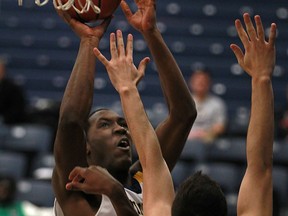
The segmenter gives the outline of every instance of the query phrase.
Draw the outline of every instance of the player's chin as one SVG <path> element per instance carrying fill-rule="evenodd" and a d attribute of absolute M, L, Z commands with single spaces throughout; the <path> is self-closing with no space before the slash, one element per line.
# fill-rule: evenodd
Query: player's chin
<path fill-rule="evenodd" d="M 117 149 L 119 150 L 115 152 L 114 156 L 115 162 L 119 165 L 117 166 L 129 167 L 128 170 L 132 164 L 132 154 L 130 150 L 128 151 L 126 150 L 124 151 L 120 149 Z"/>
<path fill-rule="evenodd" d="M 121 170 L 129 170 L 132 164 L 132 157 L 122 157 L 117 159 L 119 159 L 117 162 L 118 165 Z"/>

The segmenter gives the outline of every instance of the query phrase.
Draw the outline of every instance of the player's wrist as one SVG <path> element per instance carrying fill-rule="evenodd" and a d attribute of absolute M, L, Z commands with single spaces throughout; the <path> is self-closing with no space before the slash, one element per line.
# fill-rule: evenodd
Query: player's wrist
<path fill-rule="evenodd" d="M 254 84 L 258 84 L 263 83 L 261 84 L 267 83 L 271 83 L 271 76 L 269 75 L 260 75 L 262 76 L 258 76 L 252 77 L 252 83 Z"/>
<path fill-rule="evenodd" d="M 117 181 L 113 181 L 115 182 L 112 182 L 107 191 L 106 195 L 112 200 L 116 200 L 122 197 L 122 194 L 125 194 L 125 192 L 123 188 L 122 184 L 121 184 Z"/>
<path fill-rule="evenodd" d="M 136 85 L 130 84 L 132 85 L 128 85 L 122 86 L 118 89 L 118 93 L 121 95 L 125 95 L 130 94 L 133 92 L 137 92 L 138 91 Z"/>
<path fill-rule="evenodd" d="M 101 39 L 95 36 L 84 36 L 86 37 L 81 37 L 81 45 L 88 46 L 93 47 L 91 48 L 98 47 L 100 40 Z"/>
<path fill-rule="evenodd" d="M 159 29 L 155 26 L 156 27 L 154 27 L 150 29 L 144 30 L 141 32 L 144 38 L 147 40 L 152 37 L 159 37 L 157 36 L 161 35 L 161 33 Z"/>

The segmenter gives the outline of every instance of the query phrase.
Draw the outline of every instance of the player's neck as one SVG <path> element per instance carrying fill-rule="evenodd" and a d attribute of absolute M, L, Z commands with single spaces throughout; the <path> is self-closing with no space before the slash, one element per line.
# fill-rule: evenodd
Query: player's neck
<path fill-rule="evenodd" d="M 130 183 L 129 173 L 127 172 L 119 171 L 117 172 L 118 171 L 114 172 L 111 173 L 113 177 L 117 179 L 122 185 L 128 185 L 130 184 L 129 181 Z"/>

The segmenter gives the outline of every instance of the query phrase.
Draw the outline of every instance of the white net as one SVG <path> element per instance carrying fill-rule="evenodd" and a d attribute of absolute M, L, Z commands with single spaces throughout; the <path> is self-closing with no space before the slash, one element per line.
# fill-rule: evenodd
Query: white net
<path fill-rule="evenodd" d="M 84 0 L 85 1 L 85 5 L 83 2 L 83 0 L 66 0 L 68 1 L 65 3 L 63 3 L 62 0 L 53 0 L 53 4 L 55 8 L 63 10 L 68 10 L 72 7 L 78 14 L 81 14 L 89 11 L 91 7 L 93 9 L 95 13 L 99 14 L 101 11 L 99 7 L 93 3 L 93 0 Z M 46 5 L 49 1 L 50 0 L 45 0 L 41 2 L 41 0 L 35 0 L 35 4 L 39 6 L 42 6 Z M 18 5 L 21 6 L 23 5 L 23 0 L 18 0 Z M 76 1 L 78 3 L 79 7 L 76 7 L 75 5 Z"/>

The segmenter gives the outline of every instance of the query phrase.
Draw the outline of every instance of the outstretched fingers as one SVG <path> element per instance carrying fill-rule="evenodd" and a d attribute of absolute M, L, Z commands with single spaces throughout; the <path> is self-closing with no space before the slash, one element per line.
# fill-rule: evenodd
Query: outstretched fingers
<path fill-rule="evenodd" d="M 256 26 L 258 38 L 260 42 L 261 41 L 262 43 L 262 41 L 265 42 L 265 33 L 262 23 L 261 19 L 259 15 L 256 15 L 254 18 Z"/>
<path fill-rule="evenodd" d="M 257 34 L 252 22 L 250 17 L 248 13 L 244 13 L 243 16 L 244 22 L 246 27 L 247 33 L 249 37 L 252 42 L 257 40 Z"/>
<path fill-rule="evenodd" d="M 120 6 L 127 20 L 131 19 L 129 18 L 133 16 L 133 14 L 129 6 L 126 2 L 125 0 L 122 0 L 120 4 Z"/>
<path fill-rule="evenodd" d="M 116 32 L 117 36 L 117 42 L 118 54 L 121 56 L 125 56 L 125 52 L 124 43 L 122 32 L 121 30 L 117 30 Z"/>
<path fill-rule="evenodd" d="M 275 23 L 272 23 L 270 29 L 269 39 L 268 43 L 272 46 L 276 45 L 275 44 L 276 36 L 276 31 L 277 27 Z"/>
<path fill-rule="evenodd" d="M 109 62 L 106 58 L 100 51 L 99 49 L 95 47 L 93 50 L 94 54 L 100 62 L 103 62 L 101 63 L 105 66 L 108 65 Z"/>
<path fill-rule="evenodd" d="M 132 63 L 133 61 L 133 38 L 132 34 L 128 34 L 127 38 L 126 51 L 126 55 L 131 58 Z"/>
<path fill-rule="evenodd" d="M 146 58 L 142 59 L 140 63 L 139 62 L 138 70 L 141 75 L 142 78 L 145 74 L 145 71 L 147 66 L 150 61 L 150 58 L 148 57 L 144 57 Z"/>
<path fill-rule="evenodd" d="M 240 20 L 241 19 L 236 19 L 235 22 L 235 27 L 237 31 L 239 37 L 245 49 L 248 47 L 250 42 L 249 43 L 249 38 Z"/>
<path fill-rule="evenodd" d="M 73 26 L 76 21 L 77 20 L 72 19 L 72 18 L 67 11 L 60 9 L 56 9 L 57 14 L 65 21 L 68 25 Z"/>
<path fill-rule="evenodd" d="M 244 61 L 244 54 L 241 49 L 240 47 L 235 44 L 231 44 L 230 47 L 237 59 L 239 65 L 242 66 Z"/>

